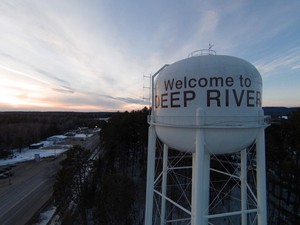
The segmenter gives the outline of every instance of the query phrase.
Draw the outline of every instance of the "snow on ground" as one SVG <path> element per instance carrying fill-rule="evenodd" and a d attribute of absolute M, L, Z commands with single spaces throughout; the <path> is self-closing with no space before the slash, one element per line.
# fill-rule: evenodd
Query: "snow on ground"
<path fill-rule="evenodd" d="M 45 150 L 41 149 L 35 149 L 23 148 L 21 152 L 15 151 L 14 150 L 14 155 L 12 158 L 6 159 L 0 159 L 0 166 L 6 165 L 10 165 L 22 162 L 33 160 L 35 159 L 36 155 L 39 155 L 39 158 L 54 157 L 59 155 L 63 153 L 68 150 L 71 146 L 72 145 L 56 146 L 54 145 L 49 148 Z"/>
<path fill-rule="evenodd" d="M 46 211 L 41 213 L 40 216 L 40 222 L 35 225 L 47 225 L 54 214 L 56 209 L 56 207 L 52 207 L 52 208 Z"/>

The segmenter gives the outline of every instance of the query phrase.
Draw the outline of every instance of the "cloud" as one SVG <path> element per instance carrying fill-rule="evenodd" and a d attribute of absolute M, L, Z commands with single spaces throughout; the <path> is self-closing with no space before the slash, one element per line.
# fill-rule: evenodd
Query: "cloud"
<path fill-rule="evenodd" d="M 0 67 L 4 72 L 3 76 L 14 81 L 20 79 L 25 84 L 34 83 L 34 90 L 27 90 L 32 94 L 43 95 L 32 99 L 41 102 L 41 99 L 49 101 L 48 105 L 71 109 L 76 108 L 76 104 L 81 107 L 94 108 L 118 109 L 132 106 L 137 107 L 146 104 L 141 98 L 143 90 L 143 84 L 148 87 L 148 82 L 143 81 L 143 74 L 148 75 L 154 73 L 165 64 L 174 62 L 187 57 L 190 52 L 200 49 L 207 48 L 210 42 L 214 45 L 213 49 L 219 54 L 235 55 L 242 58 L 248 59 L 256 65 L 264 76 L 269 76 L 280 71 L 298 70 L 299 66 L 299 50 L 294 42 L 280 43 L 288 37 L 293 38 L 294 33 L 287 33 L 288 29 L 298 24 L 297 2 L 293 1 L 288 4 L 277 1 L 270 5 L 262 2 L 255 4 L 248 1 L 219 2 L 207 1 L 190 1 L 188 5 L 184 2 L 164 1 L 155 1 L 142 3 L 138 1 L 133 1 L 123 4 L 112 1 L 71 1 L 73 2 L 54 0 L 50 2 L 30 1 L 0 1 L 0 57 L 1 63 Z M 276 46 L 286 46 L 280 49 Z"/>
<path fill-rule="evenodd" d="M 74 90 L 73 90 L 68 87 L 61 86 L 61 88 L 52 88 L 52 90 L 57 92 L 64 93 L 73 94 L 74 92 Z"/>
<path fill-rule="evenodd" d="M 300 64 L 292 66 L 292 70 L 295 70 L 300 68 Z"/>
<path fill-rule="evenodd" d="M 145 100 L 143 99 L 138 98 L 134 98 L 126 97 L 128 98 L 121 97 L 105 96 L 107 98 L 115 100 L 120 101 L 127 103 L 134 104 L 147 104 Z"/>
<path fill-rule="evenodd" d="M 49 83 L 42 80 L 30 74 L 20 71 L 18 71 L 14 69 L 6 67 L 7 66 L 0 65 L 0 68 L 8 71 L 9 72 L 16 74 L 20 76 L 22 76 L 38 82 L 49 85 Z"/>
<path fill-rule="evenodd" d="M 32 69 L 34 70 L 40 74 L 50 78 L 55 81 L 61 84 L 60 87 L 61 87 L 68 90 L 69 91 L 74 92 L 70 89 L 72 89 L 70 86 L 69 82 L 56 76 L 52 74 L 50 74 L 50 73 L 38 68 L 34 68 L 36 69 Z"/>
<path fill-rule="evenodd" d="M 272 74 L 277 74 L 284 70 L 285 71 L 298 69 L 300 68 L 299 64 L 300 58 L 300 48 L 296 46 L 296 48 L 290 50 L 279 55 L 271 55 L 255 62 L 254 63 L 263 76 L 266 77 L 272 76 Z"/>

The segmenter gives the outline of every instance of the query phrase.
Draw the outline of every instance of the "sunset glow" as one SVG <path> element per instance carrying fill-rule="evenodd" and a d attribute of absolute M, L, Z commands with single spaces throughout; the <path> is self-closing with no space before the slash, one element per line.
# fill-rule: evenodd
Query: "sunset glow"
<path fill-rule="evenodd" d="M 170 64 L 187 57 L 191 51 L 207 48 L 210 42 L 218 55 L 230 55 L 245 59 L 257 67 L 263 77 L 263 106 L 300 106 L 300 65 L 300 18 L 299 13 L 300 1 L 292 0 L 287 5 L 284 1 L 276 0 L 269 4 L 264 1 L 257 3 L 249 1 L 232 1 L 228 2 L 200 1 L 179 2 L 169 1 L 151 1 L 147 2 L 133 1 L 128 2 L 104 1 L 63 1 L 59 0 L 45 1 L 2 0 L 0 4 L 0 111 L 14 110 L 71 111 L 120 111 L 141 109 L 148 105 L 150 81 L 149 77 L 165 64 Z"/>

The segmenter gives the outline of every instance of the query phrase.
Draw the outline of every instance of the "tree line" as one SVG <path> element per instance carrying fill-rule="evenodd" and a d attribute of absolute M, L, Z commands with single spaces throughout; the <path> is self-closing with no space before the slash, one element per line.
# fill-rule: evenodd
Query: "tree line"
<path fill-rule="evenodd" d="M 298 224 L 300 220 L 300 138 L 300 110 L 292 112 L 288 119 L 283 118 L 278 120 L 266 129 L 266 144 L 267 176 L 267 182 L 268 214 L 268 220 L 270 225 L 285 224 L 291 225 Z"/>
<path fill-rule="evenodd" d="M 12 149 L 21 149 L 32 144 L 40 141 L 50 136 L 63 133 L 71 129 L 75 129 L 80 126 L 92 127 L 99 126 L 100 122 L 97 118 L 110 116 L 113 113 L 88 113 L 66 112 L 0 112 L 0 158 L 4 158 L 11 154 Z"/>
<path fill-rule="evenodd" d="M 85 212 L 84 216 L 78 217 L 79 214 L 71 215 L 64 220 L 62 224 L 85 224 L 83 222 L 89 214 L 95 224 L 103 225 L 130 224 L 142 224 L 145 205 L 145 190 L 147 155 L 147 134 L 148 130 L 147 117 L 149 110 L 145 109 L 137 111 L 117 113 L 112 116 L 108 123 L 103 124 L 100 135 L 101 139 L 101 157 L 93 165 L 93 171 L 91 180 L 88 180 L 86 188 L 82 194 L 85 200 L 85 204 L 80 205 L 85 207 L 78 212 Z M 287 224 L 295 224 L 299 221 L 300 209 L 300 179 L 300 142 L 299 138 L 300 134 L 300 111 L 295 111 L 290 115 L 289 119 L 280 119 L 274 118 L 275 123 L 266 129 L 266 149 L 267 171 L 267 189 L 268 225 Z M 214 175 L 210 179 L 219 181 L 223 179 Z M 172 195 L 179 194 L 175 190 Z"/>
<path fill-rule="evenodd" d="M 94 224 L 105 225 L 125 225 L 138 224 L 142 223 L 142 218 L 139 214 L 144 211 L 144 195 L 146 172 L 147 140 L 148 126 L 147 122 L 148 108 L 142 110 L 120 113 L 115 113 L 107 123 L 102 124 L 100 135 L 100 156 L 98 160 L 90 162 L 88 157 L 89 151 L 81 147 L 77 146 L 68 151 L 66 159 L 61 162 L 62 167 L 56 176 L 53 196 L 63 225 L 74 224 L 88 224 L 88 221 L 93 221 Z M 89 176 L 85 176 L 87 169 L 85 168 L 89 168 Z M 75 204 L 75 208 L 69 206 Z"/>

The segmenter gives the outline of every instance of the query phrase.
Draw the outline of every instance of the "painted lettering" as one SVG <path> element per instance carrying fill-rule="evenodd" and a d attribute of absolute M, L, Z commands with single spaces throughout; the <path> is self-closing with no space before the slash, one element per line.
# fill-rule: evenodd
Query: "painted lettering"
<path fill-rule="evenodd" d="M 181 93 L 179 92 L 171 92 L 170 95 L 170 103 L 171 103 L 170 107 L 172 108 L 176 108 L 180 107 L 180 103 L 178 104 L 179 103 L 175 104 L 174 102 L 178 101 L 181 99 L 177 96 Z"/>
<path fill-rule="evenodd" d="M 174 79 L 171 80 L 173 81 L 167 80 L 168 81 L 164 80 L 165 90 L 168 91 L 168 89 L 172 90 L 173 89 Z"/>
<path fill-rule="evenodd" d="M 230 87 L 234 85 L 234 81 L 232 77 L 227 77 L 225 81 L 226 85 L 226 86 Z"/>
<path fill-rule="evenodd" d="M 255 106 L 254 101 L 254 91 L 252 90 L 248 90 L 247 93 L 247 107 L 254 107 Z"/>
<path fill-rule="evenodd" d="M 155 108 L 158 108 L 160 105 L 160 98 L 157 94 L 155 97 Z"/>
<path fill-rule="evenodd" d="M 161 107 L 164 108 L 168 108 L 167 101 L 168 101 L 167 98 L 168 94 L 166 93 L 164 94 L 162 94 L 161 97 Z"/>
<path fill-rule="evenodd" d="M 181 80 L 177 80 L 176 83 L 176 85 L 175 85 L 177 89 L 181 89 L 182 87 L 183 82 Z"/>
<path fill-rule="evenodd" d="M 236 89 L 231 90 L 233 91 L 233 93 L 236 105 L 239 106 L 241 106 L 242 101 L 244 94 L 244 90 L 242 90 L 240 94 L 239 93 L 239 97 L 236 90 Z"/>
<path fill-rule="evenodd" d="M 261 94 L 258 90 L 256 93 L 256 107 L 261 107 L 262 103 L 261 102 Z"/>
<path fill-rule="evenodd" d="M 221 106 L 220 97 L 220 91 L 215 89 L 216 90 L 207 90 L 207 106 L 210 107 L 212 103 L 210 102 L 212 101 L 216 101 L 216 105 L 219 107 Z"/>
<path fill-rule="evenodd" d="M 196 96 L 195 92 L 193 91 L 184 91 L 184 99 L 183 97 L 184 101 L 184 107 L 188 107 L 187 106 L 188 101 L 194 100 Z"/>
<path fill-rule="evenodd" d="M 197 83 L 196 79 L 195 78 L 191 78 L 189 81 L 189 87 L 194 88 L 196 87 Z"/>
<path fill-rule="evenodd" d="M 210 87 L 220 87 L 218 86 L 223 87 L 224 83 L 223 85 L 224 81 L 223 83 L 223 77 L 211 77 L 210 80 Z"/>

